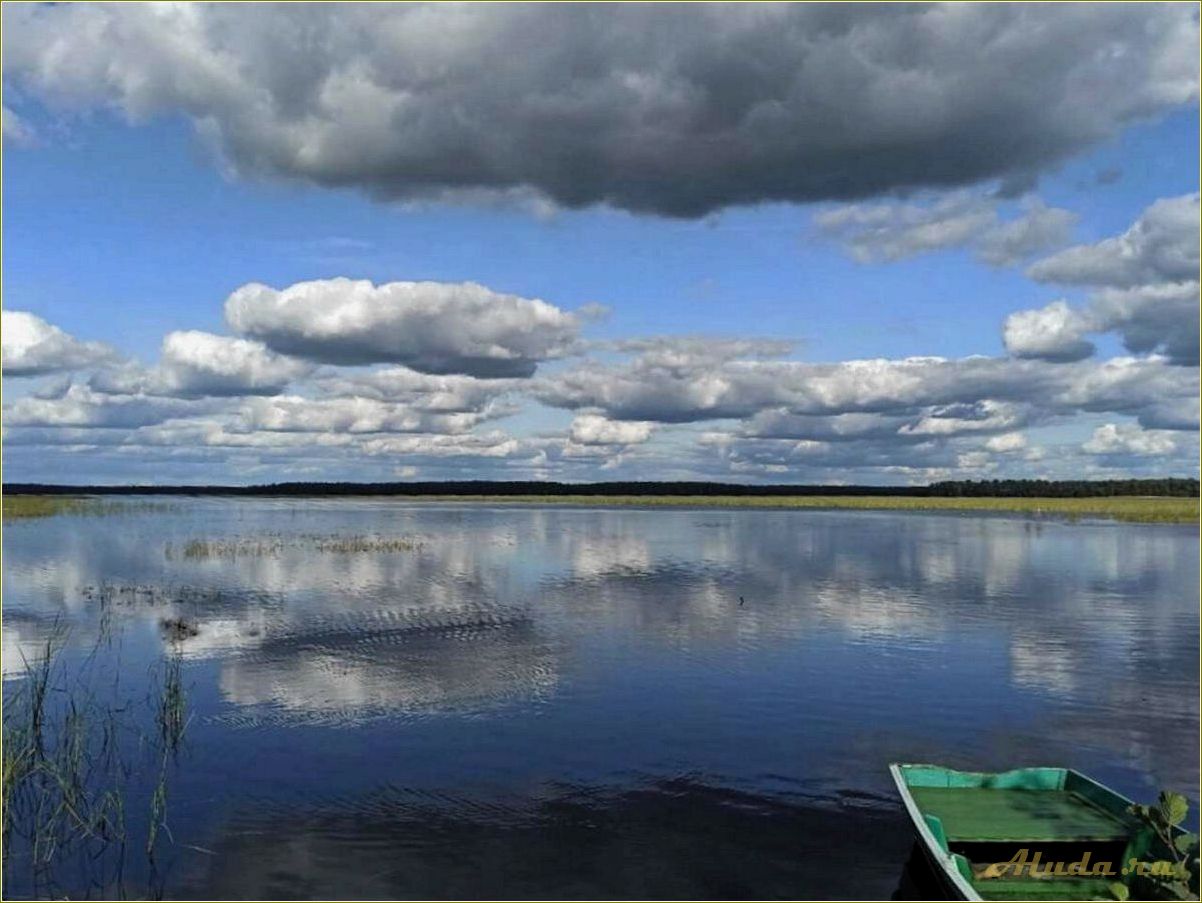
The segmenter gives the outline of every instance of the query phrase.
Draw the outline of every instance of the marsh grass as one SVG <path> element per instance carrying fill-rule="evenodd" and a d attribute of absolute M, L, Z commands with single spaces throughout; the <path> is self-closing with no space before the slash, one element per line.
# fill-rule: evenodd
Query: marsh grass
<path fill-rule="evenodd" d="M 153 854 L 160 829 L 166 829 L 167 786 L 189 721 L 181 658 L 177 653 L 165 660 L 153 696 L 155 728 L 149 732 L 138 725 L 137 708 L 128 701 L 119 705 L 99 699 L 81 676 L 90 658 L 69 676 L 59 660 L 64 636 L 57 629 L 33 663 L 27 662 L 25 675 L 6 688 L 3 713 L 3 864 L 6 880 L 14 868 L 29 868 L 30 887 L 39 888 L 38 896 L 61 896 L 63 886 L 76 887 L 84 868 L 87 883 L 105 896 L 124 892 L 125 854 L 130 831 L 126 816 L 129 800 L 147 791 L 136 789 L 145 770 L 138 762 L 148 753 L 158 765 L 150 798 L 144 845 L 152 877 L 157 873 Z M 68 886 L 59 881 L 65 871 L 73 876 Z"/>
<path fill-rule="evenodd" d="M 279 594 L 265 591 L 240 589 L 236 591 L 186 585 L 105 583 L 83 586 L 79 591 L 85 601 L 98 607 L 102 613 L 122 608 L 171 608 L 175 606 L 217 608 L 231 600 L 244 604 L 252 603 L 265 606 L 279 604 Z M 191 633 L 190 622 L 183 618 L 166 618 L 159 622 L 165 631 L 181 630 L 185 633 Z"/>
<path fill-rule="evenodd" d="M 182 680 L 182 655 L 177 651 L 166 661 L 156 713 L 156 719 L 161 747 L 166 752 L 177 753 L 187 726 L 187 713 L 186 698 Z"/>
<path fill-rule="evenodd" d="M 1199 499 L 1183 497 L 1145 497 L 1121 496 L 1078 498 L 853 496 L 729 496 L 545 495 L 474 496 L 433 495 L 405 497 L 403 501 L 450 501 L 484 503 L 595 506 L 741 508 L 776 509 L 831 509 L 1016 513 L 1071 520 L 1097 518 L 1139 523 L 1199 523 Z"/>
<path fill-rule="evenodd" d="M 174 507 L 166 503 L 154 502 L 107 501 L 87 496 L 56 496 L 4 494 L 0 501 L 0 512 L 4 521 L 32 518 L 40 518 L 61 515 L 78 515 L 101 516 L 156 510 L 168 510 Z"/>
<path fill-rule="evenodd" d="M 274 557 L 285 551 L 298 550 L 319 553 L 344 554 L 385 553 L 414 551 L 423 547 L 420 540 L 408 536 L 348 535 L 268 535 L 191 540 L 179 546 L 168 542 L 163 552 L 169 561 L 177 557 L 188 560 L 225 559 L 244 557 Z"/>

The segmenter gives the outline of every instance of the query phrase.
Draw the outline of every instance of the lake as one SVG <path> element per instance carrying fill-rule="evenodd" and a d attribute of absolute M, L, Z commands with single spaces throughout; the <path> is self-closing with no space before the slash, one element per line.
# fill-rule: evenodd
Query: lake
<path fill-rule="evenodd" d="M 5 523 L 3 537 L 5 718 L 45 685 L 46 744 L 68 745 L 90 836 L 48 841 L 55 829 L 33 830 L 39 795 L 19 797 L 5 869 L 5 896 L 652 898 L 886 898 L 913 892 L 912 837 L 886 771 L 889 761 L 926 761 L 986 770 L 1044 764 L 1073 766 L 1141 801 L 1171 787 L 1198 804 L 1198 528 L 938 513 L 574 507 L 396 501 L 154 498 L 102 516 L 70 515 Z"/>

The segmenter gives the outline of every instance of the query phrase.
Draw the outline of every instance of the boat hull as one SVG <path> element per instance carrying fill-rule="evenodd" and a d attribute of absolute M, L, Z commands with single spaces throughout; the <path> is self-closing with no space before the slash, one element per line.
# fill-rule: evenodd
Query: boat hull
<path fill-rule="evenodd" d="M 997 773 L 963 772 L 932 765 L 893 764 L 889 767 L 917 836 L 918 845 L 935 878 L 950 899 L 971 900 L 1059 899 L 1088 900 L 1109 898 L 1111 883 L 1120 879 L 1123 865 L 1135 857 L 1141 860 L 1168 858 L 1169 850 L 1156 848 L 1150 830 L 1131 814 L 1131 801 L 1080 773 L 1065 768 L 1029 768 Z"/>

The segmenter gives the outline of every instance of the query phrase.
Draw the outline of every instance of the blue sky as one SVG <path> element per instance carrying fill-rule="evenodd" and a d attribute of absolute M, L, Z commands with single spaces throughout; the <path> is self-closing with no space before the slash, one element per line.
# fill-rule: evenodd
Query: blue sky
<path fill-rule="evenodd" d="M 824 196 L 823 155 L 804 143 L 787 151 L 816 184 L 764 180 L 760 146 L 743 137 L 742 155 L 717 170 L 706 158 L 636 171 L 620 152 L 579 177 L 612 187 L 581 203 L 557 173 L 590 148 L 552 146 L 516 174 L 456 170 L 456 181 L 417 185 L 431 165 L 408 162 L 409 146 L 370 115 L 334 114 L 334 125 L 378 141 L 389 175 L 382 183 L 374 159 L 344 161 L 336 141 L 316 167 L 262 162 L 295 138 L 291 122 L 263 148 L 243 146 L 262 132 L 202 87 L 153 87 L 163 68 L 139 69 L 155 30 L 85 3 L 76 9 L 7 16 L 6 31 L 27 38 L 5 78 L 3 308 L 38 318 L 5 325 L 6 481 L 249 482 L 296 478 L 697 478 L 741 481 L 905 483 L 952 477 L 1197 474 L 1197 343 L 1172 344 L 1197 325 L 1198 124 L 1196 73 L 1174 71 L 1171 91 L 1158 81 L 1195 15 L 1177 15 L 1168 38 L 1129 51 L 1155 57 L 1145 96 L 1114 98 L 1114 119 L 1086 124 L 1047 160 L 1033 138 L 1021 171 L 971 160 L 989 136 L 934 135 L 924 152 L 952 162 L 899 164 L 898 185 L 838 164 L 837 178 L 873 182 L 850 198 Z M 312 315 L 342 309 L 337 279 L 450 286 L 437 308 L 448 323 L 413 332 L 405 304 L 425 305 L 423 296 L 372 295 L 366 329 L 299 352 L 297 324 L 267 321 L 311 284 L 322 287 Z M 498 353 L 528 361 L 530 372 L 498 379 L 449 346 L 465 321 L 485 322 L 497 305 L 467 309 L 452 287 L 468 281 L 517 299 L 514 318 L 538 298 L 566 317 L 554 342 L 521 323 Z M 123 65 L 152 89 L 74 77 L 46 63 L 57 39 L 80 41 L 73 53 L 110 73 Z M 233 292 L 253 282 L 278 291 L 254 310 L 256 326 L 235 329 L 223 305 Z M 433 60 L 454 70 L 463 49 L 436 39 L 458 26 L 430 22 Z M 196 331 L 223 337 L 215 344 L 163 347 L 165 335 Z M 213 23 L 194 23 L 210 54 L 251 52 L 222 45 Z M 375 378 L 400 368 L 422 384 L 399 395 Z M 495 132 L 525 128 L 516 113 L 483 107 Z M 1093 393 L 1118 360 L 1132 372 L 1120 390 Z M 328 87 L 349 51 L 341 45 L 315 68 Z M 71 18 L 93 17 L 110 39 L 89 45 Z M 792 346 L 723 352 L 730 340 L 786 340 Z M 849 135 L 838 152 L 853 161 L 878 137 Z M 283 92 L 262 74 L 245 71 L 239 89 Z M 987 358 L 989 379 L 955 371 L 970 355 Z M 471 112 L 480 77 L 468 71 L 458 103 Z M 1029 126 L 1020 107 L 993 141 Z M 472 403 L 430 402 L 446 391 L 479 395 Z M 470 24 L 502 42 L 507 21 Z M 429 412 L 453 409 L 462 419 L 432 424 Z M 347 10 L 337 24 L 366 43 Z M 898 364 L 911 357 L 948 359 L 938 366 Z M 1090 26 L 1122 36 L 1126 19 Z M 878 360 L 870 377 L 845 363 Z M 1018 321 L 1061 300 L 1065 310 Z M 1094 106 L 1112 100 L 1099 77 Z M 636 13 L 610 11 L 615 30 Z M 698 59 L 715 59 L 724 48 L 701 47 Z M 308 401 L 331 411 L 314 423 Z M 272 399 L 298 399 L 281 416 Z M 1081 90 L 1070 68 L 1061 90 Z M 400 15 L 397 34 L 420 27 Z M 927 186 L 906 173 L 933 170 Z"/>

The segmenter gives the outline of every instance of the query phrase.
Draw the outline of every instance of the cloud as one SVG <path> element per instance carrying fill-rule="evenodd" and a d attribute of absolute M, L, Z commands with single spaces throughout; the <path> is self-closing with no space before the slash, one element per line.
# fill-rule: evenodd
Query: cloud
<path fill-rule="evenodd" d="M 192 330 L 170 332 L 162 342 L 160 364 L 150 369 L 129 365 L 121 368 L 98 371 L 88 383 L 93 389 L 111 394 L 142 394 L 181 397 L 273 395 L 282 391 L 293 381 L 308 375 L 314 368 L 313 364 L 274 353 L 258 342 Z"/>
<path fill-rule="evenodd" d="M 450 413 L 479 411 L 519 389 L 524 380 L 484 379 L 460 375 L 432 375 L 397 366 L 351 375 L 340 374 L 318 378 L 317 383 L 323 392 L 332 396 L 368 398 L 383 401 L 401 402 L 430 411 Z"/>
<path fill-rule="evenodd" d="M 987 398 L 976 401 L 933 406 L 923 412 L 912 422 L 904 425 L 898 429 L 898 434 L 922 437 L 960 435 L 970 433 L 992 433 L 1013 428 L 1026 422 L 1026 413 L 1021 406 L 1007 402 L 1000 402 Z"/>
<path fill-rule="evenodd" d="M 4 408 L 4 421 L 6 428 L 23 426 L 130 429 L 158 423 L 176 417 L 209 412 L 211 408 L 181 399 L 155 398 L 142 395 L 113 395 L 96 392 L 86 386 L 73 385 L 58 398 L 48 399 L 33 396 L 22 398 Z"/>
<path fill-rule="evenodd" d="M 894 262 L 927 253 L 956 248 L 972 248 L 980 259 L 993 266 L 1012 266 L 1033 255 L 1067 243 L 1077 216 L 1069 211 L 1048 207 L 1038 198 L 1025 199 L 1018 214 L 1003 220 L 999 213 L 1000 200 L 964 192 L 957 192 L 932 202 L 922 203 L 897 202 L 843 205 L 818 214 L 814 221 L 821 235 L 840 242 L 852 257 L 862 263 Z"/>
<path fill-rule="evenodd" d="M 614 421 L 598 415 L 582 415 L 574 418 L 570 430 L 570 436 L 573 442 L 584 445 L 628 445 L 646 442 L 651 436 L 653 424 L 645 422 Z"/>
<path fill-rule="evenodd" d="M 683 366 L 699 362 L 714 363 L 742 358 L 764 359 L 782 357 L 790 353 L 796 345 L 795 341 L 784 339 L 754 338 L 727 338 L 693 335 L 689 336 L 661 336 L 618 340 L 605 343 L 594 343 L 594 347 L 641 355 L 643 361 L 664 366 Z"/>
<path fill-rule="evenodd" d="M 1026 272 L 1031 278 L 1044 282 L 1117 288 L 1197 280 L 1199 273 L 1199 194 L 1157 200 L 1121 235 L 1093 244 L 1069 248 L 1032 265 Z"/>
<path fill-rule="evenodd" d="M 990 437 L 985 443 L 985 447 L 988 451 L 1001 454 L 1010 454 L 1026 450 L 1028 445 L 1026 436 L 1019 432 L 1011 432 Z"/>
<path fill-rule="evenodd" d="M 57 327 L 28 312 L 4 310 L 0 314 L 0 345 L 2 349 L 3 372 L 5 376 L 35 376 L 61 371 L 80 369 L 118 359 L 115 350 L 103 343 L 80 341 Z"/>
<path fill-rule="evenodd" d="M 0 126 L 2 126 L 2 135 L 4 144 L 20 147 L 30 147 L 37 143 L 37 136 L 34 130 L 27 122 L 8 107 L 4 106 L 0 112 Z"/>
<path fill-rule="evenodd" d="M 1145 430 L 1133 425 L 1120 426 L 1110 422 L 1096 428 L 1090 440 L 1081 446 L 1086 453 L 1093 455 L 1116 455 L 1163 456 L 1171 454 L 1177 450 L 1177 445 L 1171 433 L 1154 430 Z"/>
<path fill-rule="evenodd" d="M 255 282 L 241 287 L 231 294 L 225 304 L 226 320 L 235 331 L 261 341 L 276 352 L 341 366 L 394 362 L 422 372 L 436 374 L 465 374 L 481 377 L 527 377 L 533 374 L 539 362 L 568 354 L 577 338 L 580 319 L 543 301 L 499 293 L 475 283 L 399 282 L 375 285 L 368 281 L 339 278 L 297 283 L 280 291 Z"/>
<path fill-rule="evenodd" d="M 1115 331 L 1120 334 L 1126 348 L 1135 354 L 1162 351 L 1175 364 L 1197 367 L 1199 360 L 1199 283 L 1195 281 L 1170 284 L 1152 285 L 1128 289 L 1105 289 L 1095 295 L 1087 311 L 1097 332 Z"/>
<path fill-rule="evenodd" d="M 994 222 L 995 214 L 980 201 L 963 195 L 955 195 L 931 205 L 889 203 L 846 205 L 818 214 L 814 220 L 824 235 L 841 240 L 850 254 L 861 263 L 892 262 L 928 252 L 967 245 Z"/>
<path fill-rule="evenodd" d="M 977 255 L 992 266 L 1013 266 L 1034 255 L 1065 244 L 1071 236 L 1071 231 L 1078 219 L 1077 215 L 1067 210 L 1046 206 L 1039 198 L 1027 201 L 1021 214 L 1007 221 L 1001 222 L 981 235 L 977 244 Z"/>
<path fill-rule="evenodd" d="M 1092 343 L 1084 339 L 1084 335 L 1092 330 L 1092 320 L 1070 307 L 1063 299 L 1039 309 L 1022 311 L 1009 315 L 1004 322 L 1003 339 L 1007 350 L 1016 357 L 1041 359 L 1051 361 L 1077 361 L 1091 356 L 1095 349 Z"/>
<path fill-rule="evenodd" d="M 461 478 L 466 467 L 475 478 L 521 479 L 651 478 L 901 482 L 990 475 L 1031 476 L 1030 465 L 1045 453 L 1026 446 L 1022 430 L 1071 423 L 1082 416 L 1103 414 L 1135 419 L 1158 448 L 1173 448 L 1153 457 L 1120 450 L 1092 453 L 1076 446 L 1054 446 L 1038 473 L 1071 476 L 1085 465 L 1069 461 L 1076 454 L 1131 472 L 1191 471 L 1196 451 L 1198 375 L 1153 356 L 1060 364 L 1011 358 L 919 358 L 818 364 L 757 358 L 727 358 L 715 364 L 695 341 L 691 359 L 664 359 L 657 343 L 647 342 L 645 355 L 623 363 L 587 362 L 579 367 L 591 378 L 582 384 L 576 371 L 528 380 L 497 381 L 419 374 L 397 367 L 342 376 L 323 373 L 299 383 L 303 395 L 189 398 L 104 394 L 83 385 L 49 386 L 44 398 L 25 397 L 5 406 L 7 460 L 27 479 L 47 479 L 84 454 L 90 471 L 128 480 L 394 479 L 399 468 L 417 468 L 424 478 Z M 484 424 L 512 411 L 511 401 L 529 395 L 579 412 L 563 434 L 522 437 Z M 589 395 L 560 397 L 554 393 L 584 387 Z M 724 358 L 730 349 L 714 342 L 714 356 Z M 704 434 L 689 423 L 709 423 Z"/>
<path fill-rule="evenodd" d="M 1160 429 L 1184 431 L 1197 433 L 1202 425 L 1200 421 L 1199 400 L 1197 396 L 1182 395 L 1181 397 L 1154 402 L 1138 411 L 1138 421 L 1141 426 L 1150 429 Z"/>
<path fill-rule="evenodd" d="M 571 209 L 600 203 L 638 212 L 694 217 L 731 205 L 862 198 L 899 189 L 958 186 L 996 178 L 1008 186 L 1029 185 L 1035 173 L 1116 134 L 1126 125 L 1196 100 L 1198 17 L 1193 5 L 770 5 L 644 6 L 264 5 L 21 4 L 4 9 L 6 77 L 32 96 L 61 109 L 112 108 L 134 121 L 183 113 L 232 168 L 243 174 L 291 179 L 329 187 L 353 187 L 387 199 L 528 197 Z"/>
<path fill-rule="evenodd" d="M 1060 300 L 1041 309 L 1018 312 L 1008 317 L 1004 330 L 1005 345 L 1014 355 L 1052 360 L 1076 360 L 1093 354 L 1093 345 L 1083 337 L 1091 333 L 1119 333 L 1126 348 L 1133 353 L 1163 352 L 1174 364 L 1197 367 L 1199 360 L 1199 196 L 1195 194 L 1156 201 L 1121 235 L 1093 244 L 1071 248 L 1031 265 L 1027 273 L 1038 280 L 1088 286 L 1094 289 L 1087 304 L 1076 310 Z"/>
<path fill-rule="evenodd" d="M 240 412 L 241 421 L 248 431 L 359 433 L 420 433 L 459 434 L 468 432 L 488 417 L 490 411 L 439 413 L 403 404 L 384 402 L 360 397 L 317 399 L 293 396 L 249 400 Z"/>
<path fill-rule="evenodd" d="M 530 389 L 536 399 L 550 406 L 601 414 L 612 419 L 681 424 L 730 419 L 746 421 L 745 437 L 768 437 L 827 442 L 892 434 L 894 444 L 929 437 L 1012 431 L 1030 421 L 1067 417 L 1084 412 L 1111 412 L 1181 422 L 1181 406 L 1198 398 L 1198 377 L 1159 358 L 1117 358 L 1102 362 L 1052 363 L 1048 361 L 981 357 L 854 360 L 835 363 L 759 360 L 710 360 L 701 355 L 685 361 L 665 361 L 651 354 L 613 365 L 593 361 L 536 382 Z"/>

